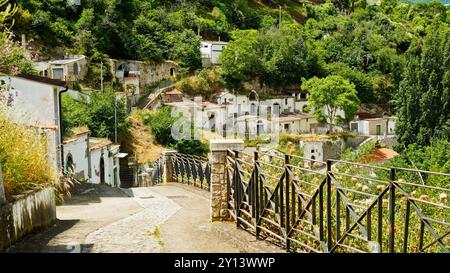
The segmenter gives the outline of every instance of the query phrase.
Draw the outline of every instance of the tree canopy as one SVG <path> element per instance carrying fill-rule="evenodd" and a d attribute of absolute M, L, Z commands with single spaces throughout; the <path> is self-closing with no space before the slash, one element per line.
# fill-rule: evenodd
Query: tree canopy
<path fill-rule="evenodd" d="M 346 120 L 351 120 L 354 116 L 358 108 L 359 102 L 355 88 L 355 85 L 350 83 L 349 81 L 340 76 L 328 76 L 325 78 L 319 78 L 315 77 L 305 81 L 302 85 L 302 89 L 307 90 L 309 94 L 308 100 L 310 109 L 311 108 L 315 116 L 319 120 L 324 120 L 328 122 L 330 127 L 329 128 L 330 133 L 333 132 L 333 126 L 337 124 L 339 121 Z M 338 111 L 342 109 L 346 116 L 339 115 Z"/>
<path fill-rule="evenodd" d="M 404 78 L 401 82 L 396 101 L 397 107 L 397 115 L 398 119 L 396 132 L 399 145 L 405 147 L 411 144 L 416 143 L 420 145 L 429 145 L 433 139 L 450 139 L 450 27 L 442 22 L 436 21 L 428 28 L 427 35 L 423 41 L 415 41 L 408 52 L 407 57 L 407 64 Z"/>

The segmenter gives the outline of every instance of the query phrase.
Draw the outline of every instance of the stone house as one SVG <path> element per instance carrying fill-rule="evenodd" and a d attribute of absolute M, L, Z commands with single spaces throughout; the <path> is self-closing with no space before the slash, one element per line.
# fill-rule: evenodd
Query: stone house
<path fill-rule="evenodd" d="M 88 69 L 87 64 L 86 56 L 82 55 L 67 55 L 63 59 L 48 61 L 50 62 L 35 62 L 35 68 L 41 77 L 47 77 L 52 79 L 65 81 L 68 82 L 72 82 L 82 80 L 85 78 Z"/>
<path fill-rule="evenodd" d="M 175 89 L 175 90 L 164 92 L 161 94 L 162 100 L 163 103 L 182 102 L 183 100 L 183 93 L 178 90 Z"/>
<path fill-rule="evenodd" d="M 159 63 L 155 63 L 131 60 L 120 60 L 110 59 L 112 73 L 115 77 L 122 85 L 125 91 L 130 94 L 141 94 L 145 88 L 145 87 L 153 85 L 164 80 L 168 80 L 178 74 L 179 67 L 177 63 L 169 60 Z"/>
<path fill-rule="evenodd" d="M 300 134 L 311 133 L 314 126 L 317 122 L 315 118 L 311 114 L 307 113 L 294 113 L 290 114 L 283 114 L 273 120 L 279 123 L 280 132 L 294 134 Z"/>

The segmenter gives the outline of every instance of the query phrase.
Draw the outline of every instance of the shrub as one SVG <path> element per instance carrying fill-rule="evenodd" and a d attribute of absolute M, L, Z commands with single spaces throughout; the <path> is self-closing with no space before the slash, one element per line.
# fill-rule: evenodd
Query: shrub
<path fill-rule="evenodd" d="M 0 161 L 3 173 L 4 183 L 6 195 L 10 199 L 12 195 L 16 195 L 28 190 L 37 190 L 49 186 L 58 186 L 56 175 L 54 171 L 47 161 L 46 148 L 46 139 L 42 135 L 38 135 L 34 129 L 16 124 L 7 119 L 6 115 L 0 112 Z"/>
<path fill-rule="evenodd" d="M 179 140 L 175 146 L 175 148 L 178 152 L 191 155 L 204 156 L 206 156 L 209 151 L 209 149 L 208 144 L 202 142 L 198 140 Z"/>

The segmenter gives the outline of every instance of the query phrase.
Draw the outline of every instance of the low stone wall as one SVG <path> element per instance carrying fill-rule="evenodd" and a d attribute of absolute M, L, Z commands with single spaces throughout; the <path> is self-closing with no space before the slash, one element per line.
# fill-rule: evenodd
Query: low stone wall
<path fill-rule="evenodd" d="M 19 240 L 26 235 L 32 232 L 48 227 L 53 224 L 56 219 L 56 211 L 55 194 L 53 188 L 49 188 L 38 191 L 18 196 L 16 201 L 2 205 L 0 205 L 0 252 L 4 250 Z"/>

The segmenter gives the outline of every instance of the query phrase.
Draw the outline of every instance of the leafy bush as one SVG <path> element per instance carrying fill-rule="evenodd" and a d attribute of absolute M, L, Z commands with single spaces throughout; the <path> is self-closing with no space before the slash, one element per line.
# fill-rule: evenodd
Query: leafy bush
<path fill-rule="evenodd" d="M 202 142 L 198 140 L 180 140 L 182 141 L 178 141 L 174 147 L 178 152 L 186 154 L 202 156 L 206 156 L 209 151 L 209 149 L 208 144 Z"/>
<path fill-rule="evenodd" d="M 28 190 L 34 190 L 41 189 L 48 186 L 57 186 L 56 174 L 47 161 L 46 140 L 42 135 L 37 135 L 35 129 L 15 124 L 8 119 L 5 114 L 0 112 L 0 162 L 3 173 L 5 191 L 8 199 L 12 196 Z"/>
<path fill-rule="evenodd" d="M 98 92 L 92 91 L 89 96 L 89 99 L 82 99 L 78 101 L 72 98 L 67 94 L 63 94 L 62 108 L 63 116 L 63 127 L 65 135 L 69 135 L 71 129 L 82 126 L 87 126 L 92 132 L 92 136 L 99 137 L 114 138 L 115 132 L 115 126 L 114 109 L 116 106 L 117 112 L 117 127 L 118 135 L 126 135 L 128 126 L 127 122 L 125 121 L 126 117 L 125 101 L 122 99 L 117 99 L 115 94 L 111 87 L 107 86 L 104 92 Z"/>
<path fill-rule="evenodd" d="M 143 115 L 144 122 L 150 129 L 155 138 L 158 143 L 169 148 L 173 148 L 182 153 L 194 155 L 204 156 L 208 153 L 209 149 L 207 144 L 200 141 L 191 139 L 185 140 L 177 140 L 172 137 L 172 127 L 176 121 L 181 117 L 172 116 L 172 108 L 167 106 L 161 108 L 154 112 L 143 111 L 140 115 Z"/>
<path fill-rule="evenodd" d="M 176 140 L 172 137 L 171 129 L 177 118 L 173 117 L 170 107 L 163 107 L 154 112 L 147 112 L 143 113 L 144 117 L 144 123 L 149 126 L 157 142 L 165 146 L 170 146 L 176 144 Z"/>

